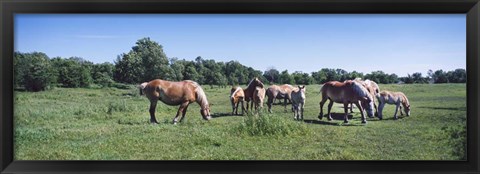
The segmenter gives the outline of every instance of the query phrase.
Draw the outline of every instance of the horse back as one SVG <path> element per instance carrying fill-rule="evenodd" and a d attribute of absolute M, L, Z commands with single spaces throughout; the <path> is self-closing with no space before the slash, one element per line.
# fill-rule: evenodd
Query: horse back
<path fill-rule="evenodd" d="M 177 105 L 182 103 L 186 101 L 192 102 L 196 100 L 196 89 L 199 85 L 192 81 L 184 81 L 176 82 L 166 81 L 157 79 L 149 82 L 145 88 L 145 93 L 150 100 L 154 100 L 155 99 L 160 100 L 167 104 L 172 105 Z"/>

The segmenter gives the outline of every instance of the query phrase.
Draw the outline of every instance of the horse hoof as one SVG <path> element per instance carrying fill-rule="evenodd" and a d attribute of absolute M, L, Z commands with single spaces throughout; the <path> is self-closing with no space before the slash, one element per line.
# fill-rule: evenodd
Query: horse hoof
<path fill-rule="evenodd" d="M 348 121 L 344 121 L 344 124 L 348 124 L 350 122 Z"/>
<path fill-rule="evenodd" d="M 362 124 L 367 124 L 367 122 L 366 121 L 362 121 Z"/>

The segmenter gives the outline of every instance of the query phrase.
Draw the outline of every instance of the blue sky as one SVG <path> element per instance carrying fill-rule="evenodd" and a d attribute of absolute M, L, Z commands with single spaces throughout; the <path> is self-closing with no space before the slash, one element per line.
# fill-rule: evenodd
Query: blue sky
<path fill-rule="evenodd" d="M 170 58 L 174 57 L 193 61 L 197 56 L 218 61 L 238 60 L 242 64 L 263 71 L 273 67 L 281 71 L 286 69 L 290 72 L 301 71 L 309 73 L 324 68 L 340 68 L 350 71 L 354 70 L 366 73 L 378 70 L 403 76 L 420 71 L 424 76 L 428 70 L 466 68 L 466 14 L 460 14 L 329 14 L 271 14 L 267 15 L 255 14 L 140 14 L 133 15 L 119 14 L 16 14 L 15 19 L 15 51 L 26 52 L 41 51 L 52 57 L 58 56 L 67 58 L 74 56 L 81 57 L 94 63 L 113 62 L 120 54 L 128 52 L 138 39 L 148 37 L 162 45 L 166 54 Z"/>

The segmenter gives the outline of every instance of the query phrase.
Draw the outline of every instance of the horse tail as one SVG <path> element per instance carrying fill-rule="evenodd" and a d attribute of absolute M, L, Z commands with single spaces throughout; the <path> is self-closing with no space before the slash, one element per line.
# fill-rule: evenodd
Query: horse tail
<path fill-rule="evenodd" d="M 148 83 L 149 82 L 145 82 L 143 83 L 139 85 L 138 84 L 139 93 L 140 95 L 144 95 L 144 90 Z"/>

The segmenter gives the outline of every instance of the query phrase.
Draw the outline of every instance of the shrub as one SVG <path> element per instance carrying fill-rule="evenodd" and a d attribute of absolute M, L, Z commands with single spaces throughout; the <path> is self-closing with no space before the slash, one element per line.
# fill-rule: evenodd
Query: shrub
<path fill-rule="evenodd" d="M 33 53 L 25 53 L 27 54 L 17 53 L 15 55 L 15 68 L 16 68 L 14 76 L 16 81 L 15 83 L 16 85 L 25 87 L 26 90 L 31 91 L 42 91 L 51 88 L 54 84 L 56 77 L 54 73 L 52 65 L 50 63 L 48 56 L 43 53 L 35 52 Z"/>
<path fill-rule="evenodd" d="M 310 133 L 306 125 L 288 118 L 278 116 L 270 115 L 263 115 L 257 116 L 249 115 L 244 118 L 242 123 L 237 127 L 234 128 L 235 131 L 242 134 L 246 134 L 252 136 L 270 136 L 275 135 L 284 136 L 292 134 L 297 134 L 304 135 Z"/>

